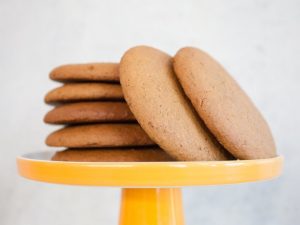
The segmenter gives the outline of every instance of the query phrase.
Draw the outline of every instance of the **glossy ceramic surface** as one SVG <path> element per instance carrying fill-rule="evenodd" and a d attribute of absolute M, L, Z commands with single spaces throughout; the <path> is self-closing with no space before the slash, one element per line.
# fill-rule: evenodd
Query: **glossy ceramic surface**
<path fill-rule="evenodd" d="M 59 162 L 50 160 L 52 152 L 42 152 L 29 154 L 17 158 L 17 163 L 19 172 L 23 177 L 34 180 L 53 183 L 76 185 L 111 186 L 130 187 L 173 187 L 188 186 L 228 184 L 266 180 L 279 176 L 282 170 L 283 160 L 281 156 L 269 159 L 251 160 L 217 161 L 170 162 L 124 162 L 120 163 L 108 162 Z"/>

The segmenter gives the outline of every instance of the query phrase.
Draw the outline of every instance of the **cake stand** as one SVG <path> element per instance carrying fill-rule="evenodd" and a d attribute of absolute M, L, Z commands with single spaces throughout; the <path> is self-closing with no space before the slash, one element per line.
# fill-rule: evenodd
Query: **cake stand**
<path fill-rule="evenodd" d="M 120 215 L 119 222 L 120 225 L 183 225 L 184 221 L 181 192 L 180 187 L 190 186 L 233 184 L 238 183 L 268 180 L 279 176 L 282 170 L 283 162 L 283 158 L 280 156 L 268 159 L 252 160 L 210 161 L 176 162 L 65 162 L 51 161 L 52 152 L 39 152 L 25 155 L 17 158 L 18 169 L 21 176 L 33 180 L 51 183 L 75 185 L 100 186 L 122 187 L 122 194 Z"/>

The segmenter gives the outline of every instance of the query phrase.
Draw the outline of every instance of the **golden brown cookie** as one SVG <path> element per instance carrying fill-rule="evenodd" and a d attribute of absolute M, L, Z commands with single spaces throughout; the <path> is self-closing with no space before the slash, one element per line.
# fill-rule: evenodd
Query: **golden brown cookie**
<path fill-rule="evenodd" d="M 52 160 L 57 161 L 66 161 L 89 162 L 144 162 L 167 161 L 175 161 L 169 155 L 158 147 L 136 148 L 115 148 L 93 149 L 69 149 L 62 151 L 56 152 L 52 158 Z"/>
<path fill-rule="evenodd" d="M 111 81 L 115 82 L 119 81 L 119 77 L 118 64 L 116 63 L 89 63 L 85 64 L 75 64 L 63 65 L 58 67 L 51 71 L 50 75 L 50 79 L 63 82 L 68 81 Z"/>
<path fill-rule="evenodd" d="M 217 61 L 204 52 L 196 48 L 187 47 L 178 51 L 174 59 L 174 68 L 178 78 L 186 94 L 191 101 L 194 107 L 207 126 L 225 148 L 233 154 L 237 159 L 252 159 L 267 158 L 276 156 L 275 144 L 270 130 L 265 120 L 249 98 L 237 83 Z"/>
<path fill-rule="evenodd" d="M 227 159 L 226 153 L 219 143 L 210 134 L 184 95 L 181 88 L 178 83 L 172 68 L 172 58 L 168 55 L 154 48 L 143 46 L 139 46 L 128 50 L 122 58 L 120 65 L 120 79 L 125 98 L 130 108 L 137 120 L 146 132 L 159 146 L 176 159 L 181 160 L 223 160 Z"/>
<path fill-rule="evenodd" d="M 86 100 L 90 101 L 95 100 L 120 100 L 124 99 L 121 87 L 119 84 L 97 83 L 69 83 L 54 89 L 47 93 L 45 97 L 45 102 L 48 103 L 72 102 Z"/>
<path fill-rule="evenodd" d="M 68 124 L 81 123 L 104 122 L 116 122 L 136 121 L 128 106 L 125 102 L 80 102 L 78 103 L 72 103 L 61 105 L 56 107 L 52 110 L 48 112 L 44 118 L 44 122 L 52 124 Z"/>
<path fill-rule="evenodd" d="M 94 124 L 92 125 L 79 125 L 67 127 L 61 129 L 52 133 L 46 138 L 46 143 L 49 146 L 76 148 L 104 147 L 137 146 L 147 146 L 155 144 L 148 136 L 138 124 Z"/>

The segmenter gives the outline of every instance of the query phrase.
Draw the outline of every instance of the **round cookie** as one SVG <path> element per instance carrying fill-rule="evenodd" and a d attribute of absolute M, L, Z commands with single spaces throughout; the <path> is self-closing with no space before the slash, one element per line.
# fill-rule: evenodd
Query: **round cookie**
<path fill-rule="evenodd" d="M 175 72 L 186 94 L 191 101 L 194 107 L 207 126 L 225 148 L 238 159 L 252 159 L 267 158 L 276 156 L 275 144 L 270 130 L 265 120 L 249 98 L 237 83 L 217 61 L 204 52 L 196 48 L 187 47 L 179 50 L 174 58 L 174 66 Z"/>
<path fill-rule="evenodd" d="M 69 149 L 62 151 L 56 152 L 52 158 L 52 160 L 57 161 L 66 161 L 89 162 L 144 162 L 167 161 L 175 161 L 169 155 L 158 147 L 136 148 L 115 148 L 93 149 Z"/>
<path fill-rule="evenodd" d="M 119 77 L 118 64 L 116 63 L 88 63 L 86 64 L 75 64 L 63 65 L 58 67 L 51 71 L 50 76 L 52 80 L 64 82 L 69 81 L 111 81 L 115 82 L 119 81 Z"/>
<path fill-rule="evenodd" d="M 89 101 L 94 100 L 120 100 L 124 99 L 121 87 L 119 84 L 97 83 L 69 83 L 54 89 L 47 93 L 45 97 L 45 102 L 50 104 L 52 103 L 71 102 L 87 100 Z"/>
<path fill-rule="evenodd" d="M 125 102 L 81 102 L 79 103 L 71 103 L 58 106 L 48 112 L 44 118 L 44 122 L 52 124 L 69 124 L 82 123 L 103 122 L 107 122 L 136 121 L 128 106 Z"/>
<path fill-rule="evenodd" d="M 142 129 L 138 124 L 95 124 L 91 125 L 81 125 L 66 127 L 52 133 L 47 137 L 46 142 L 48 146 L 62 147 L 77 148 L 104 147 L 137 146 L 144 146 L 155 145 L 155 144 Z"/>
<path fill-rule="evenodd" d="M 143 46 L 138 46 L 127 51 L 121 60 L 120 67 L 120 80 L 124 95 L 127 102 L 136 119 L 150 137 L 163 149 L 173 157 L 179 160 L 223 160 L 227 159 L 227 155 L 225 151 L 209 132 L 206 128 L 185 97 L 177 81 L 172 68 L 172 58 L 168 55 L 154 48 Z"/>

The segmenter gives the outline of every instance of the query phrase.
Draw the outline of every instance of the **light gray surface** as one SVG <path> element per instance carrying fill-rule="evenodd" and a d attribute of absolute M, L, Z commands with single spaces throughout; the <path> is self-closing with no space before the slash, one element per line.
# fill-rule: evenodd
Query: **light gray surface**
<path fill-rule="evenodd" d="M 56 128 L 42 124 L 43 115 L 51 108 L 42 103 L 45 92 L 58 85 L 48 79 L 47 74 L 54 67 L 61 64 L 73 62 L 108 61 L 118 61 L 127 48 L 140 44 L 146 44 L 160 48 L 173 55 L 179 47 L 190 45 L 199 47 L 207 51 L 221 62 L 232 74 L 251 97 L 263 113 L 272 128 L 277 144 L 279 153 L 284 155 L 286 160 L 284 175 L 279 179 L 269 182 L 211 187 L 188 188 L 184 190 L 186 221 L 187 225 L 199 224 L 214 225 L 251 225 L 255 224 L 274 225 L 283 225 L 296 224 L 300 218 L 300 186 L 299 173 L 300 169 L 299 122 L 300 108 L 299 104 L 300 90 L 300 35 L 299 28 L 300 18 L 299 1 L 208 1 L 95 1 L 28 1 L 0 0 L 0 96 L 1 101 L 0 120 L 0 139 L 2 156 L 0 160 L 0 225 L 41 225 L 68 225 L 117 224 L 119 189 L 61 186 L 32 182 L 18 177 L 15 164 L 15 157 L 20 154 L 47 149 L 43 142 L 47 134 Z"/>

